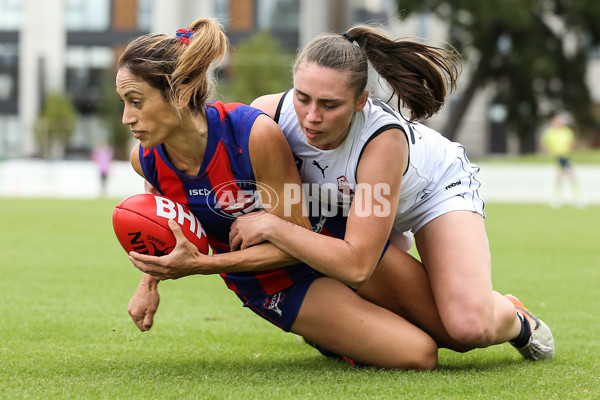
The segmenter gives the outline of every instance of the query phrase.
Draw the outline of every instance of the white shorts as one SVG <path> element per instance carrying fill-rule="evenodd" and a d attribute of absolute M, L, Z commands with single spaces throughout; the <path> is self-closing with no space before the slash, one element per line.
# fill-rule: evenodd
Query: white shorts
<path fill-rule="evenodd" d="M 480 168 L 469 161 L 465 153 L 464 147 L 457 145 L 453 149 L 449 149 L 445 159 L 440 165 L 437 173 L 429 179 L 423 180 L 420 192 L 415 196 L 413 205 L 399 204 L 393 227 L 393 231 L 400 232 L 411 231 L 415 233 L 432 220 L 446 213 L 454 211 L 470 211 L 475 212 L 485 217 L 483 200 L 479 194 L 479 188 L 482 184 L 475 178 Z"/>

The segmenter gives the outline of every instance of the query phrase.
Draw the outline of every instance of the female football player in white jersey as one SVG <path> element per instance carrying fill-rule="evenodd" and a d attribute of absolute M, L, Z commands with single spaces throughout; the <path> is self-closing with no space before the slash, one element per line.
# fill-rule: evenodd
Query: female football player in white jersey
<path fill-rule="evenodd" d="M 261 218 L 240 218 L 231 230 L 231 244 L 243 248 L 268 240 L 287 253 L 321 271 L 357 289 L 359 294 L 402 315 L 436 336 L 428 326 L 427 317 L 411 311 L 418 309 L 419 298 L 411 298 L 411 282 L 402 281 L 402 270 L 407 262 L 405 257 L 399 258 L 397 248 L 391 246 L 379 262 L 387 238 L 402 245 L 403 232 L 412 230 L 419 255 L 426 270 L 443 326 L 451 338 L 469 348 L 484 347 L 509 341 L 529 360 L 553 358 L 554 344 L 550 329 L 511 295 L 503 296 L 492 289 L 490 252 L 484 222 L 484 203 L 478 193 L 477 166 L 470 163 L 462 146 L 417 122 L 437 112 L 444 103 L 447 89 L 453 90 L 458 72 L 452 52 L 414 42 L 390 39 L 374 28 L 359 25 L 340 35 L 327 33 L 308 44 L 299 55 L 294 65 L 294 88 L 286 93 L 263 96 L 251 104 L 268 113 L 280 124 L 293 151 L 303 182 L 339 189 L 335 196 L 319 194 L 336 204 L 321 204 L 329 210 L 335 207 L 348 215 L 345 234 L 342 239 L 320 235 L 268 214 Z M 369 63 L 388 84 L 403 106 L 411 112 L 409 121 L 377 99 L 370 98 L 366 90 Z"/>
<path fill-rule="evenodd" d="M 547 326 L 533 315 L 514 297 L 501 295 L 493 290 L 491 280 L 491 259 L 484 223 L 483 202 L 478 193 L 477 167 L 469 162 L 461 145 L 449 141 L 416 121 L 433 115 L 443 106 L 448 88 L 454 89 L 457 73 L 452 52 L 415 42 L 391 40 L 371 27 L 355 27 L 342 35 L 330 34 L 315 39 L 299 54 L 294 69 L 294 88 L 286 93 L 263 96 L 252 104 L 272 116 L 281 126 L 291 147 L 304 184 L 317 187 L 317 200 L 309 197 L 309 212 L 317 208 L 312 231 L 268 213 L 237 218 L 230 233 L 230 246 L 244 248 L 268 241 L 295 258 L 355 289 L 360 296 L 405 318 L 430 334 L 440 346 L 462 351 L 510 341 L 527 358 L 534 360 L 552 358 L 554 351 L 552 334 Z M 158 279 L 219 272 L 219 267 L 208 257 L 199 254 L 175 229 L 178 240 L 177 248 L 165 258 L 134 254 L 130 258 L 136 267 Z M 333 331 L 327 333 L 304 313 L 304 303 L 292 330 L 337 353 L 350 339 Z M 366 90 L 369 61 L 412 115 L 408 121 L 379 100 L 370 98 Z M 406 248 L 405 231 L 413 231 L 422 264 L 400 248 Z M 297 190 L 290 186 L 288 201 L 298 201 Z M 319 306 L 330 308 L 325 296 Z M 333 188 L 323 197 L 320 189 Z M 371 319 L 365 314 L 364 324 Z"/>

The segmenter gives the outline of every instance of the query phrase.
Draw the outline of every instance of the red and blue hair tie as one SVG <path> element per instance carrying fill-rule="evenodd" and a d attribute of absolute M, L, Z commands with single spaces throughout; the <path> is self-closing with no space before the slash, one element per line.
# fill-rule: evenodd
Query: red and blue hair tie
<path fill-rule="evenodd" d="M 184 28 L 177 30 L 175 35 L 177 40 L 187 45 L 190 43 L 191 38 L 195 32 Z"/>

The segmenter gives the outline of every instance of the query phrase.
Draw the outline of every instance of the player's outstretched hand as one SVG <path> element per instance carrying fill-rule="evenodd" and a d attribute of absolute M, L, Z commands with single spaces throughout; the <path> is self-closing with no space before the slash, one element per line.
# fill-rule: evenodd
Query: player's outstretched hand
<path fill-rule="evenodd" d="M 136 326 L 142 331 L 147 331 L 153 326 L 153 318 L 157 310 L 160 300 L 159 292 L 157 287 L 158 283 L 155 279 L 148 275 L 144 275 L 136 291 L 129 302 L 127 310 Z"/>
<path fill-rule="evenodd" d="M 129 253 L 129 258 L 133 265 L 141 271 L 152 276 L 157 280 L 176 279 L 186 276 L 206 272 L 202 272 L 200 268 L 202 257 L 209 257 L 200 252 L 195 245 L 188 240 L 183 233 L 181 227 L 174 220 L 169 220 L 168 224 L 176 239 L 176 245 L 172 252 L 167 255 L 159 257 L 132 252 Z"/>

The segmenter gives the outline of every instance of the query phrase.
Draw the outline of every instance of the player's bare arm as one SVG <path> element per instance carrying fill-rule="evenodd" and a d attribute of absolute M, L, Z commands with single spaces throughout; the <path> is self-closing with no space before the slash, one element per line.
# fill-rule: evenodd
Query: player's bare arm
<path fill-rule="evenodd" d="M 151 275 L 157 279 L 176 279 L 188 275 L 261 270 L 281 267 L 297 263 L 297 261 L 270 243 L 246 249 L 242 252 L 225 253 L 209 256 L 201 253 L 181 233 L 176 223 L 169 224 L 177 240 L 176 248 L 168 255 L 160 257 L 145 255 L 133 252 L 130 255 L 130 261 L 140 270 Z M 267 198 L 281 199 L 278 203 L 268 203 L 267 211 L 274 213 L 306 228 L 310 228 L 310 223 L 302 212 L 303 202 L 299 201 L 290 208 L 290 213 L 286 218 L 283 201 L 286 183 L 301 186 L 300 179 L 290 149 L 279 127 L 268 116 L 262 116 L 256 119 L 250 138 L 250 156 L 259 188 L 259 196 Z M 143 176 L 139 162 L 139 154 L 134 150 L 131 158 L 134 169 Z"/>
<path fill-rule="evenodd" d="M 357 180 L 371 190 L 357 191 L 349 216 L 345 240 L 324 236 L 272 216 L 267 216 L 259 225 L 248 218 L 238 219 L 235 227 L 245 243 L 242 247 L 262 239 L 267 240 L 292 256 L 310 265 L 321 272 L 354 287 L 360 287 L 371 275 L 378 261 L 391 230 L 400 192 L 401 176 L 407 165 L 408 144 L 402 130 L 392 129 L 374 139 L 366 148 L 358 168 Z M 374 208 L 364 213 L 366 204 Z M 386 210 L 374 210 L 382 205 Z M 385 189 L 380 192 L 374 190 Z"/>

